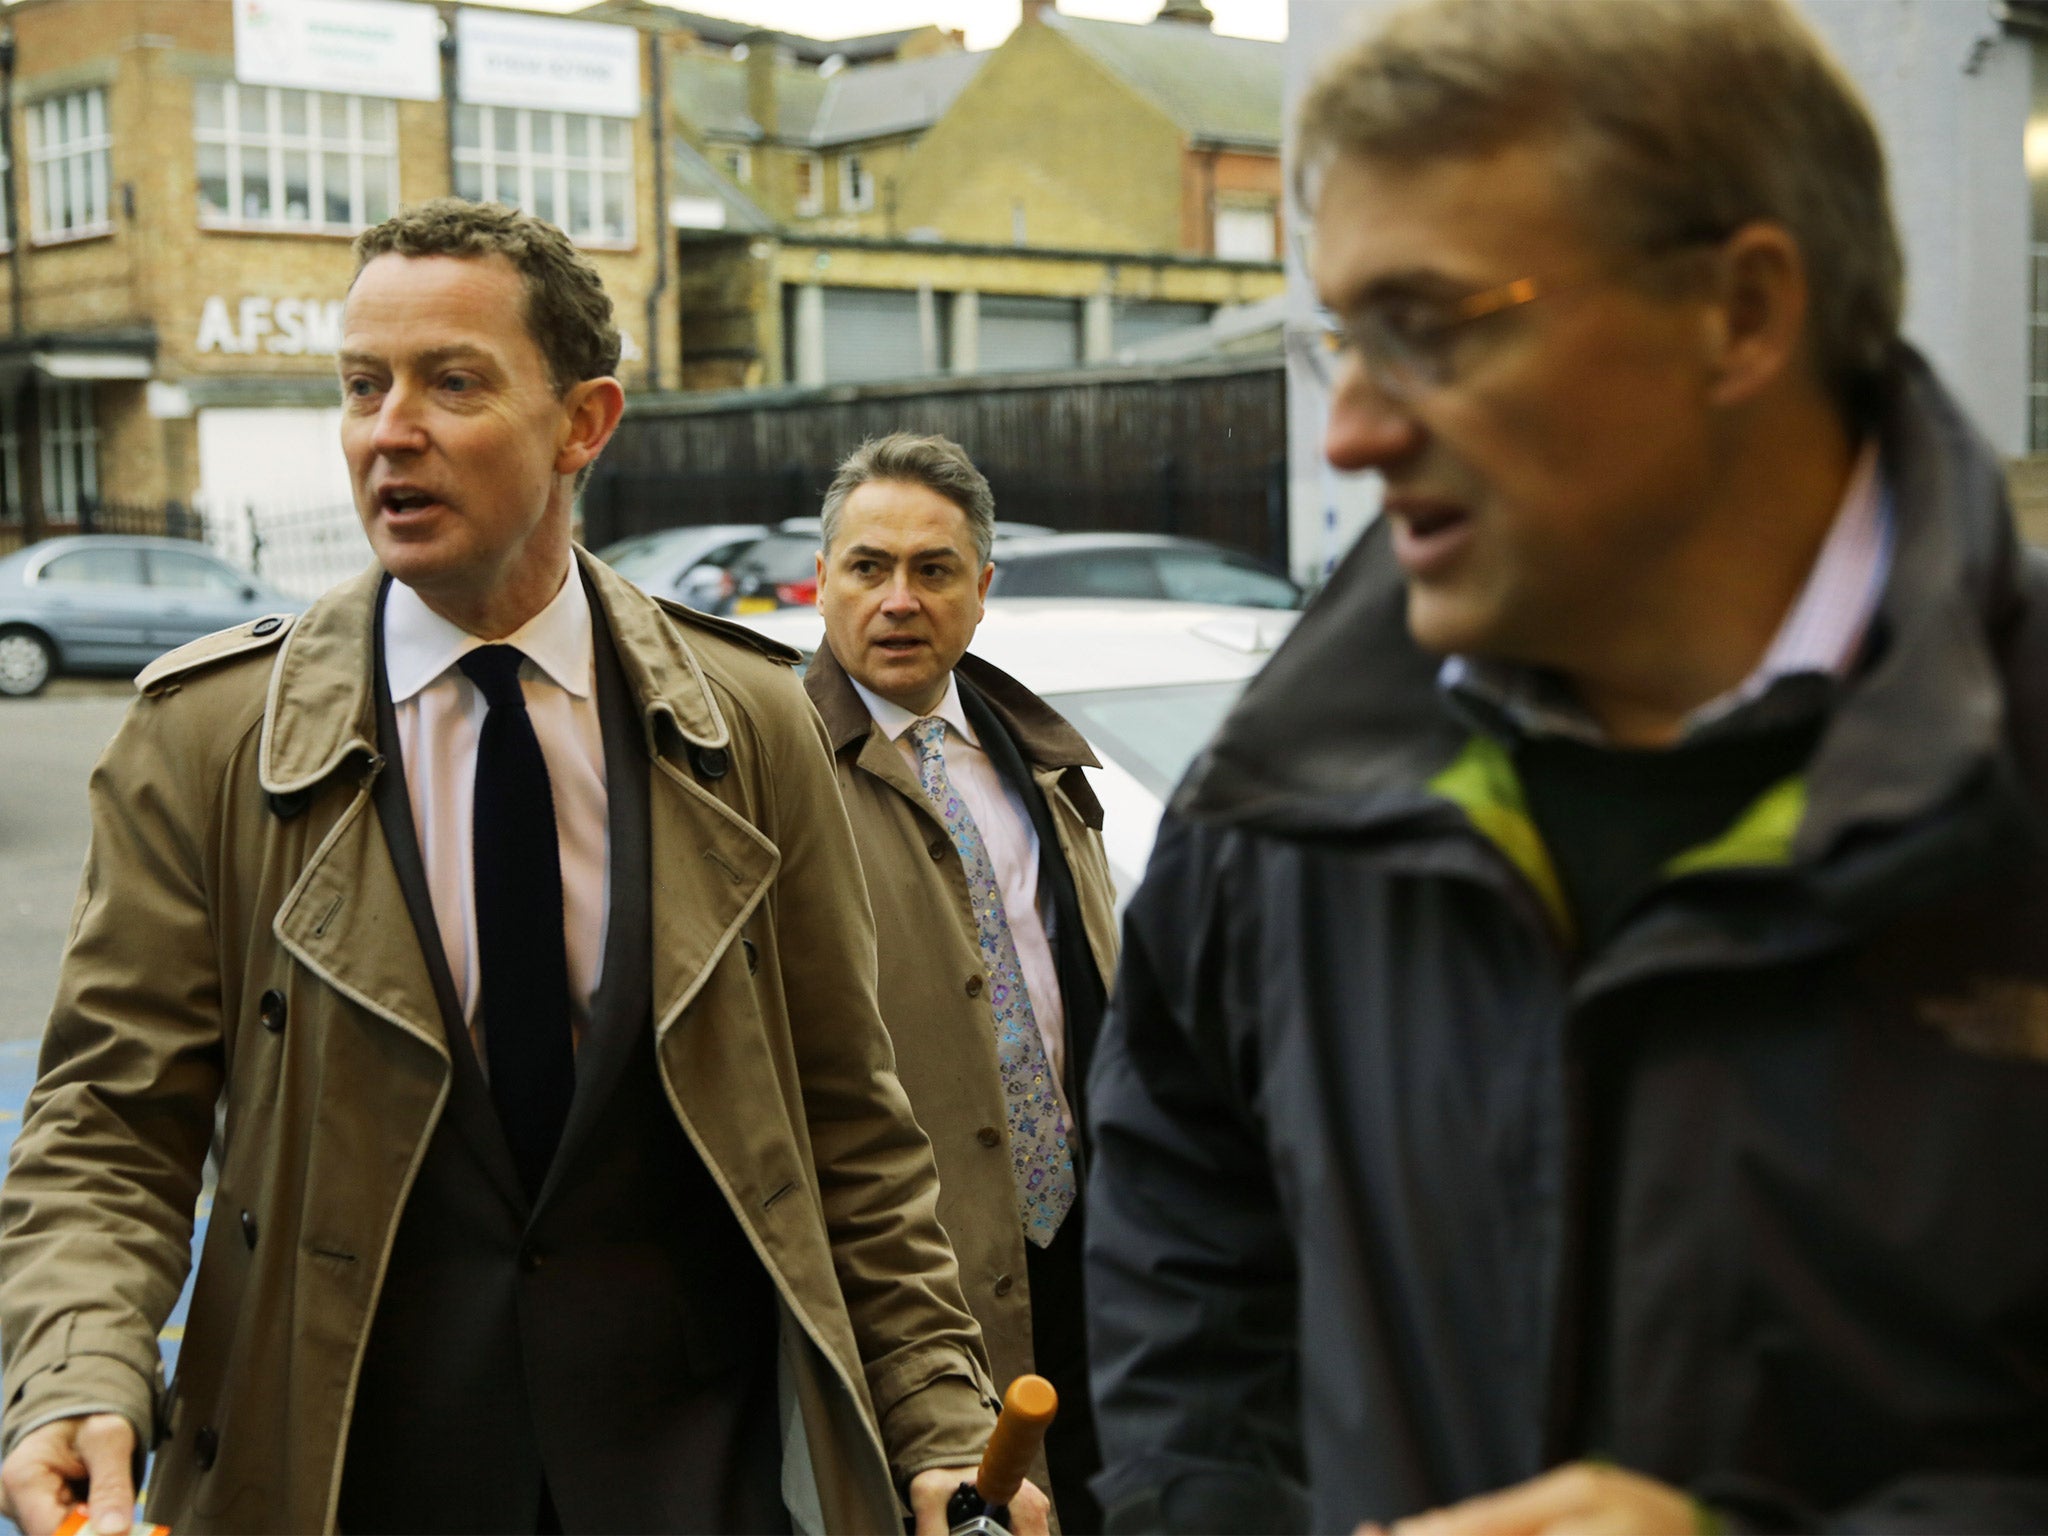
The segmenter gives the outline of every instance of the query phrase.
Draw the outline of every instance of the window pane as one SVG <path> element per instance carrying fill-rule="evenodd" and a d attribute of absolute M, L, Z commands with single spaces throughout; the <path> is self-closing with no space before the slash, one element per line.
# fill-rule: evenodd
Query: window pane
<path fill-rule="evenodd" d="M 457 105 L 455 112 L 455 132 L 457 147 L 477 149 L 482 144 L 481 132 L 480 109 L 471 105 Z M 368 125 L 366 120 L 365 131 L 367 135 Z"/>
<path fill-rule="evenodd" d="M 554 151 L 555 129 L 559 114 L 535 111 L 530 119 L 531 151 L 537 156 L 551 155 Z"/>
<path fill-rule="evenodd" d="M 310 222 L 312 205 L 311 201 L 309 156 L 302 150 L 289 150 L 283 153 L 284 179 L 284 217 L 291 222 Z"/>
<path fill-rule="evenodd" d="M 231 210 L 226 146 L 217 144 L 201 144 L 196 147 L 200 203 L 203 214 L 210 217 L 227 217 Z"/>
<path fill-rule="evenodd" d="M 567 176 L 568 208 L 563 227 L 572 235 L 583 236 L 592 230 L 592 177 L 587 173 L 572 172 Z"/>
<path fill-rule="evenodd" d="M 628 237 L 628 211 L 627 178 L 623 173 L 607 172 L 603 179 L 603 236 L 608 239 L 622 241 Z"/>
<path fill-rule="evenodd" d="M 238 113 L 238 125 L 242 133 L 250 135 L 267 135 L 268 128 L 267 107 L 268 89 L 244 87 L 237 91 Z"/>
<path fill-rule="evenodd" d="M 363 166 L 364 193 L 363 222 L 367 224 L 379 223 L 390 217 L 392 212 L 391 179 L 392 162 L 389 156 L 365 156 Z"/>
<path fill-rule="evenodd" d="M 379 145 L 389 145 L 395 141 L 395 108 L 392 102 L 380 99 L 363 101 L 361 105 L 362 135 L 366 142 Z"/>
<path fill-rule="evenodd" d="M 271 212 L 271 192 L 268 171 L 268 157 L 259 150 L 244 154 L 242 186 L 242 217 L 246 219 L 267 219 Z"/>
<path fill-rule="evenodd" d="M 83 94 L 74 94 L 63 99 L 63 136 L 65 141 L 74 143 L 86 136 L 87 132 Z"/>
<path fill-rule="evenodd" d="M 64 585 L 145 585 L 140 551 L 131 547 L 107 547 L 81 550 L 60 556 L 50 561 L 41 571 L 40 582 Z"/>
<path fill-rule="evenodd" d="M 484 201 L 484 194 L 482 168 L 476 161 L 458 161 L 455 170 L 455 191 L 457 196 L 472 201 Z M 366 194 L 368 189 L 368 179 L 366 175 Z"/>
<path fill-rule="evenodd" d="M 224 95 L 227 88 L 220 82 L 200 82 L 195 85 L 194 95 L 195 127 L 203 131 L 216 131 L 224 129 L 226 120 Z"/>
<path fill-rule="evenodd" d="M 154 549 L 149 552 L 148 564 L 151 585 L 156 587 L 221 592 L 238 592 L 243 584 L 234 574 L 202 555 Z"/>
<path fill-rule="evenodd" d="M 590 119 L 583 116 L 569 116 L 566 120 L 566 153 L 574 159 L 587 159 L 590 151 L 589 138 Z"/>
<path fill-rule="evenodd" d="M 108 178 L 109 165 L 107 152 L 104 148 L 93 150 L 86 155 L 88 190 L 88 219 L 93 226 L 103 226 L 111 223 Z"/>
<path fill-rule="evenodd" d="M 284 90 L 279 92 L 282 130 L 284 134 L 296 137 L 303 137 L 307 131 L 308 117 L 306 93 L 298 90 Z"/>
<path fill-rule="evenodd" d="M 323 93 L 318 96 L 321 135 L 326 139 L 339 141 L 348 138 L 348 121 L 347 98 L 338 94 Z"/>
<path fill-rule="evenodd" d="M 556 188 L 557 175 L 551 169 L 537 169 L 535 176 L 533 205 L 530 211 L 537 217 L 545 221 L 559 225 L 560 221 Z"/>
<path fill-rule="evenodd" d="M 334 225 L 351 224 L 350 174 L 348 157 L 338 153 L 327 153 L 323 157 L 322 222 Z M 365 166 L 366 174 L 375 174 L 375 162 Z"/>
<path fill-rule="evenodd" d="M 517 151 L 517 123 L 520 113 L 511 109 L 496 109 L 491 112 L 493 145 L 498 152 L 509 155 Z"/>
<path fill-rule="evenodd" d="M 624 120 L 612 118 L 601 119 L 603 154 L 609 160 L 616 161 L 624 159 L 628 151 L 627 124 Z"/>
<path fill-rule="evenodd" d="M 95 89 L 83 94 L 86 122 L 86 132 L 93 137 L 104 137 L 106 133 L 105 94 L 103 90 Z"/>

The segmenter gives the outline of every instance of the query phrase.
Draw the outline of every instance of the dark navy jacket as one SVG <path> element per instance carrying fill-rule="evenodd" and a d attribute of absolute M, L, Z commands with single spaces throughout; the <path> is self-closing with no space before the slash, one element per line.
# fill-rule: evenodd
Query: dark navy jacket
<path fill-rule="evenodd" d="M 1092 1077 L 1091 1341 L 1106 1469 L 1098 1482 L 1114 1529 L 1352 1529 L 1512 1484 L 1565 1460 L 1597 1455 L 1691 1491 L 1737 1527 L 1932 1531 L 2048 1529 L 2048 569 L 2015 543 L 1999 466 L 1916 356 L 1902 350 L 1878 424 L 1898 542 L 1865 660 L 1840 689 L 1806 772 L 1770 790 L 1720 838 L 1684 857 L 1596 951 L 1578 949 L 1507 753 L 1454 718 L 1405 628 L 1402 583 L 1379 529 L 1346 562 L 1180 788 L 1127 919 L 1123 967 Z"/>

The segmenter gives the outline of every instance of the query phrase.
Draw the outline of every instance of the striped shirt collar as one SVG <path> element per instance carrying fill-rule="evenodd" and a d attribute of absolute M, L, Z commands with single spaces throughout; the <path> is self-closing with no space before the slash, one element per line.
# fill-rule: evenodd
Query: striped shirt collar
<path fill-rule="evenodd" d="M 1879 473 L 1877 444 L 1873 438 L 1860 449 L 1841 504 L 1806 581 L 1758 666 L 1736 687 L 1696 708 L 1685 720 L 1681 741 L 1815 709 L 1858 658 L 1889 574 L 1893 549 L 1893 517 L 1889 493 Z M 1607 736 L 1559 677 L 1548 671 L 1454 655 L 1439 670 L 1438 685 L 1449 701 L 1483 728 L 1536 736 L 1558 736 L 1604 746 Z"/>

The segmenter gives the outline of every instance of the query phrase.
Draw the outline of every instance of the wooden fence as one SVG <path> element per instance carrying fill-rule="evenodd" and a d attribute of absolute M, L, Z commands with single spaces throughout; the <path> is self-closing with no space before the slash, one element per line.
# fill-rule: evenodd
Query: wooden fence
<path fill-rule="evenodd" d="M 634 401 L 583 496 L 584 535 L 591 546 L 665 527 L 814 515 L 837 462 L 865 438 L 900 429 L 943 434 L 961 443 L 992 482 L 999 517 L 1063 529 L 1160 532 L 1205 538 L 1284 565 L 1286 502 L 1284 371 L 1278 358 L 1141 370 L 1109 369 L 919 380 L 892 384 L 646 397 Z"/>

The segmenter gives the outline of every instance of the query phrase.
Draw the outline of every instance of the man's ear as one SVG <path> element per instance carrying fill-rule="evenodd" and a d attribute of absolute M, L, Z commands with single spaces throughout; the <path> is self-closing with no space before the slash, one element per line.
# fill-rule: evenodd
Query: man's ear
<path fill-rule="evenodd" d="M 1756 398 L 1810 357 L 1810 297 L 1804 257 L 1794 236 L 1783 225 L 1757 220 L 1738 229 L 1717 252 L 1712 304 L 1708 312 L 1709 398 L 1716 404 L 1732 407 Z"/>
<path fill-rule="evenodd" d="M 615 378 L 603 377 L 579 382 L 563 397 L 565 432 L 558 446 L 554 467 L 557 474 L 573 475 L 595 460 L 609 440 L 622 417 L 624 402 L 623 388 Z"/>

